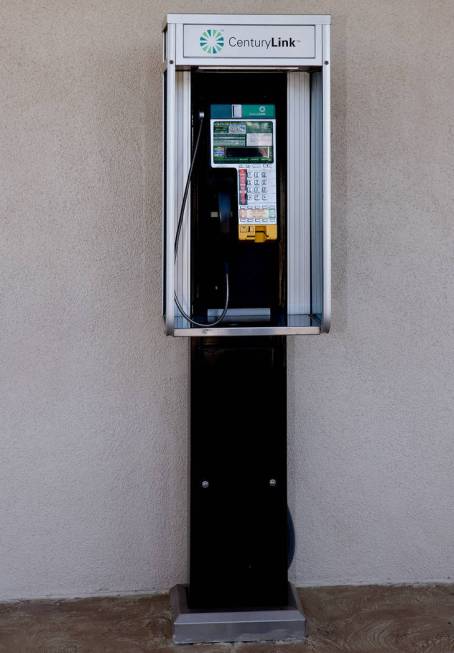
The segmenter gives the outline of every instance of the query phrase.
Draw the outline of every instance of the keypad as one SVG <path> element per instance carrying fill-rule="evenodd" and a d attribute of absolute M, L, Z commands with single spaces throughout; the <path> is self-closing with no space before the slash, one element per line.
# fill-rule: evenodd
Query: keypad
<path fill-rule="evenodd" d="M 274 166 L 270 165 L 267 169 L 258 170 L 251 167 L 240 167 L 238 171 L 239 177 L 239 194 L 240 216 L 241 222 L 254 223 L 275 223 L 276 215 L 276 174 Z"/>

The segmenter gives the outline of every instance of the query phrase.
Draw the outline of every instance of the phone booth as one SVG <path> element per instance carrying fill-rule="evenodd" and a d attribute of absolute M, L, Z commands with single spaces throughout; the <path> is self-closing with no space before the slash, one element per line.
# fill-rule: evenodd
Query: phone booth
<path fill-rule="evenodd" d="M 176 587 L 170 592 L 174 617 L 174 640 L 178 643 L 267 640 L 305 637 L 305 621 L 296 593 L 288 582 L 289 544 L 287 497 L 287 447 L 286 336 L 325 334 L 330 327 L 330 17 L 317 15 L 234 15 L 168 14 L 164 29 L 164 128 L 163 315 L 167 335 L 190 337 L 190 585 Z"/>

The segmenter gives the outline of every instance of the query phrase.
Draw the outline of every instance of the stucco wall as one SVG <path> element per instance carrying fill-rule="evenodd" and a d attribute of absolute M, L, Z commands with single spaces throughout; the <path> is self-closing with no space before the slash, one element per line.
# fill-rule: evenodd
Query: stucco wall
<path fill-rule="evenodd" d="M 295 338 L 289 342 L 289 498 L 297 528 L 297 557 L 291 573 L 298 584 L 448 581 L 454 565 L 454 449 L 453 334 L 454 72 L 454 4 L 448 0 L 354 0 L 262 2 L 256 0 L 155 2 L 140 0 L 3 0 L 0 6 L 2 114 L 0 124 L 1 281 L 0 598 L 79 595 L 161 590 L 186 579 L 186 416 L 187 342 L 163 337 L 160 317 L 161 21 L 169 11 L 332 13 L 333 131 L 333 329 L 329 336 Z"/>

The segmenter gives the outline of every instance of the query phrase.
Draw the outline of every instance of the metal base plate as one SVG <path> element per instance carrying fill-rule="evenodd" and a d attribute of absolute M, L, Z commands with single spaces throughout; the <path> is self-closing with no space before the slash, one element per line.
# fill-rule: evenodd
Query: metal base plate
<path fill-rule="evenodd" d="M 187 604 L 187 585 L 176 585 L 171 589 L 170 598 L 173 617 L 173 639 L 176 644 L 211 643 L 216 642 L 242 642 L 259 641 L 304 640 L 306 632 L 306 622 L 297 593 L 293 586 L 289 583 L 289 593 L 288 604 L 278 609 L 245 610 L 237 611 L 207 611 L 203 612 L 189 608 Z"/>

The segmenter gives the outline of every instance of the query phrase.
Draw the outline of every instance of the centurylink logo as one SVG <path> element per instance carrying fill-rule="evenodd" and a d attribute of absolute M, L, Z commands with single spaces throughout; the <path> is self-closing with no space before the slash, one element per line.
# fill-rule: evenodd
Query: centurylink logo
<path fill-rule="evenodd" d="M 209 28 L 202 33 L 199 40 L 200 46 L 205 53 L 212 55 L 217 54 L 221 51 L 224 46 L 224 36 L 220 31 L 215 29 Z"/>

